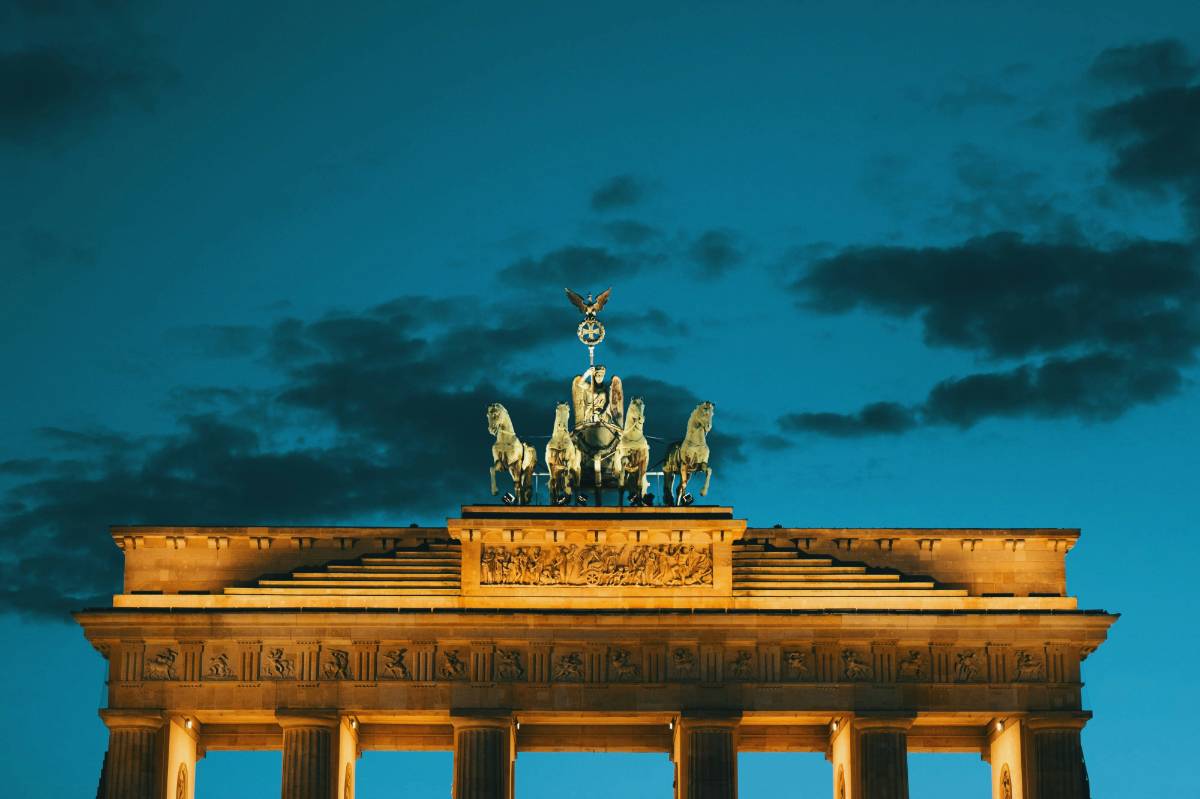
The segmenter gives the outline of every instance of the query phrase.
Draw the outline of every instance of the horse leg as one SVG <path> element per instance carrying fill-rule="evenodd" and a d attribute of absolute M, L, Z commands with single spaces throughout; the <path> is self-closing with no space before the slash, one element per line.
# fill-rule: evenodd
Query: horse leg
<path fill-rule="evenodd" d="M 706 496 L 708 491 L 711 478 L 713 471 L 707 464 L 704 465 L 705 477 L 705 481 L 700 493 L 701 496 Z"/>
<path fill-rule="evenodd" d="M 497 468 L 494 462 L 489 471 L 491 487 L 491 495 L 494 496 L 498 494 L 498 488 L 496 482 L 496 474 Z"/>
<path fill-rule="evenodd" d="M 683 499 L 687 492 L 686 491 L 690 476 L 686 466 L 682 466 L 680 470 L 680 482 L 676 498 L 676 504 L 681 505 L 683 504 Z"/>

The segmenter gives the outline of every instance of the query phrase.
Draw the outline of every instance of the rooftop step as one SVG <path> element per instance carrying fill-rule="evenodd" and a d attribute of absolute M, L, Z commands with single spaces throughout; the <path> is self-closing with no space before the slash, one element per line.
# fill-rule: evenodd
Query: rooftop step
<path fill-rule="evenodd" d="M 735 574 L 733 582 L 757 582 L 765 580 L 784 580 L 798 582 L 823 581 L 837 581 L 841 580 L 884 583 L 891 582 L 900 582 L 900 575 L 892 573 L 834 572 L 822 572 L 800 574 L 773 572 L 769 573 Z"/>
<path fill-rule="evenodd" d="M 780 590 L 756 590 L 735 590 L 735 596 L 744 597 L 773 597 L 778 598 L 801 597 L 871 597 L 902 596 L 906 598 L 915 598 L 928 597 L 932 598 L 965 597 L 969 595 L 966 590 L 952 589 L 926 589 L 898 592 L 893 589 L 882 591 L 878 589 L 866 589 Z"/>
<path fill-rule="evenodd" d="M 456 580 L 353 580 L 331 579 L 316 580 L 302 579 L 280 579 L 278 580 L 258 580 L 257 587 L 279 587 L 300 586 L 305 587 L 384 588 L 451 588 L 458 590 L 460 581 Z"/>
<path fill-rule="evenodd" d="M 936 584 L 931 581 L 895 582 L 881 584 L 855 581 L 851 582 L 819 581 L 804 582 L 794 581 L 758 581 L 751 583 L 734 582 L 734 591 L 749 590 L 774 589 L 801 590 L 813 590 L 825 588 L 838 590 L 843 589 L 859 588 L 874 591 L 883 591 L 891 593 L 904 593 L 914 589 L 928 590 L 936 588 Z"/>

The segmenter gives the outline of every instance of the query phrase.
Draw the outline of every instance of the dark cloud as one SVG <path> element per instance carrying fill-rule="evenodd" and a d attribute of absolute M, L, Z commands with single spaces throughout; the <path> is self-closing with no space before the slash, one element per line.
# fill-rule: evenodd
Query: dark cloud
<path fill-rule="evenodd" d="M 270 390 L 212 386 L 176 390 L 169 406 L 177 412 L 176 429 L 168 435 L 138 436 L 103 430 L 43 429 L 41 457 L 0 461 L 0 543 L 8 554 L 0 563 L 0 609 L 56 617 L 78 607 L 103 604 L 120 583 L 120 557 L 103 531 L 107 524 L 266 524 L 407 523 L 416 519 L 432 521 L 453 513 L 457 504 L 486 499 L 490 441 L 484 416 L 487 405 L 498 400 L 508 408 L 518 433 L 540 450 L 552 427 L 554 404 L 568 399 L 570 375 L 531 370 L 541 352 L 573 327 L 576 313 L 565 302 L 539 307 L 480 306 L 478 299 L 403 297 L 363 311 L 339 311 L 316 319 L 284 318 L 256 330 L 205 328 L 200 337 L 215 336 L 221 355 L 255 359 L 277 378 Z M 682 435 L 688 414 L 701 399 L 680 386 L 637 375 L 623 375 L 628 395 L 646 398 L 649 434 L 667 439 Z M 662 311 L 613 317 L 632 335 L 674 336 L 682 331 Z M 711 443 L 723 464 L 743 460 L 741 440 L 721 428 L 720 416 Z M 561 315 L 564 326 L 547 323 Z M 654 442 L 658 458 L 665 442 Z"/>
<path fill-rule="evenodd" d="M 625 174 L 613 177 L 599 187 L 592 193 L 590 201 L 591 208 L 596 211 L 609 211 L 636 205 L 642 200 L 646 192 L 646 186 L 634 176 Z"/>
<path fill-rule="evenodd" d="M 43 145 L 58 142 L 63 134 L 80 133 L 82 127 L 124 106 L 152 109 L 163 89 L 176 79 L 176 70 L 158 54 L 150 39 L 138 31 L 135 9 L 140 3 L 67 1 L 47 3 L 25 2 L 9 7 L 6 22 L 21 34 L 22 47 L 0 50 L 0 138 L 24 145 Z"/>
<path fill-rule="evenodd" d="M 1186 87 L 1180 86 L 1149 91 L 1093 112 L 1088 119 L 1087 132 L 1090 138 L 1111 148 L 1114 157 L 1108 173 L 1121 186 L 1157 193 L 1173 190 L 1181 193 L 1187 205 L 1194 230 L 1200 230 L 1200 85 Z"/>
<path fill-rule="evenodd" d="M 625 219 L 606 223 L 603 228 L 606 235 L 617 244 L 622 246 L 635 247 L 641 246 L 661 237 L 661 231 L 654 227 L 635 220 Z"/>
<path fill-rule="evenodd" d="M 615 252 L 604 247 L 572 245 L 554 250 L 539 257 L 525 257 L 502 269 L 498 276 L 500 281 L 521 286 L 561 286 L 610 285 L 620 279 L 634 275 L 645 265 L 656 262 L 660 258 L 639 253 Z"/>
<path fill-rule="evenodd" d="M 179 343 L 193 352 L 202 356 L 222 358 L 247 356 L 257 351 L 267 339 L 265 333 L 261 328 L 250 325 L 198 325 L 173 329 L 168 332 L 168 339 Z"/>
<path fill-rule="evenodd" d="M 719 276 L 739 265 L 744 260 L 744 254 L 736 234 L 726 229 L 711 229 L 699 235 L 688 248 L 688 255 L 692 261 L 699 265 L 703 273 L 710 276 Z"/>
<path fill-rule="evenodd" d="M 1095 59 L 1088 72 L 1088 76 L 1096 82 L 1117 87 L 1153 90 L 1184 85 L 1191 81 L 1200 71 L 1200 63 L 1191 57 L 1185 44 L 1177 39 L 1162 39 L 1149 42 L 1106 49 Z"/>
<path fill-rule="evenodd" d="M 1017 97 L 993 81 L 974 79 L 966 81 L 961 88 L 944 92 L 935 102 L 936 109 L 948 115 L 957 116 L 976 109 L 986 107 L 1009 106 L 1017 102 Z"/>
<path fill-rule="evenodd" d="M 791 286 L 803 307 L 828 314 L 863 309 L 898 318 L 917 318 L 927 344 L 970 351 L 992 360 L 1026 360 L 1014 367 L 947 379 L 934 386 L 924 400 L 916 403 L 874 402 L 853 413 L 793 413 L 779 419 L 782 430 L 843 437 L 902 433 L 921 425 L 946 424 L 965 428 L 991 417 L 1077 418 L 1089 421 L 1113 420 L 1136 406 L 1158 402 L 1179 392 L 1184 383 L 1182 370 L 1194 362 L 1200 342 L 1200 260 L 1193 246 L 1168 242 L 1134 241 L 1107 249 L 1083 243 L 1060 244 L 1026 240 L 1016 234 L 997 234 L 942 248 L 879 247 L 851 249 L 811 262 Z"/>
<path fill-rule="evenodd" d="M 791 413 L 780 418 L 779 425 L 785 431 L 795 433 L 813 433 L 840 438 L 849 438 L 883 434 L 896 434 L 906 432 L 918 424 L 912 410 L 895 403 L 877 402 L 866 406 L 856 413 L 844 414 L 824 412 L 816 413 Z"/>

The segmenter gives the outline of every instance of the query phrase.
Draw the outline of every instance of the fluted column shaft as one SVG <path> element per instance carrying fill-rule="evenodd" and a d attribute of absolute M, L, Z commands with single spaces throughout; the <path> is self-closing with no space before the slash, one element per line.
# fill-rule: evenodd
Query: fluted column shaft
<path fill-rule="evenodd" d="M 161 799 L 160 771 L 162 728 L 166 718 L 160 713 L 130 713 L 103 709 L 100 715 L 109 729 L 109 745 L 105 760 L 105 799 Z"/>
<path fill-rule="evenodd" d="M 852 716 L 848 715 L 835 721 L 831 726 L 829 757 L 833 764 L 833 799 L 908 799 L 907 733 L 913 722 L 913 717 L 897 716 Z"/>
<path fill-rule="evenodd" d="M 278 713 L 277 718 L 283 732 L 283 767 L 281 793 L 282 799 L 337 799 L 338 758 L 337 751 L 338 720 L 336 716 L 289 714 Z"/>
<path fill-rule="evenodd" d="M 705 718 L 684 716 L 677 721 L 674 758 L 676 762 L 676 799 L 737 799 L 737 732 L 740 718 L 735 716 Z"/>
<path fill-rule="evenodd" d="M 454 718 L 454 768 L 453 799 L 513 799 L 513 731 L 511 717 L 485 717 L 481 718 Z"/>
<path fill-rule="evenodd" d="M 1091 799 L 1081 743 L 1081 730 L 1086 718 L 1031 717 L 1025 722 L 1030 734 L 1031 792 L 1032 799 Z"/>

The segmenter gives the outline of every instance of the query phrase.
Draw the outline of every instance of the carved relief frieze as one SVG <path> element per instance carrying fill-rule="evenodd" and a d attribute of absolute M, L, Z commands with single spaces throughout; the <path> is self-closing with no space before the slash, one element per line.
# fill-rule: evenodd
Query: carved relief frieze
<path fill-rule="evenodd" d="M 896 676 L 898 681 L 913 682 L 925 679 L 928 674 L 927 659 L 925 653 L 917 649 L 909 649 L 898 659 Z"/>
<path fill-rule="evenodd" d="M 401 647 L 392 649 L 384 653 L 383 666 L 380 672 L 380 678 L 392 680 L 410 680 L 412 677 L 407 660 L 409 649 Z"/>
<path fill-rule="evenodd" d="M 676 679 L 687 680 L 695 679 L 698 675 L 698 666 L 695 648 L 684 646 L 676 646 L 671 648 L 669 674 Z"/>
<path fill-rule="evenodd" d="M 859 653 L 851 649 L 843 649 L 841 653 L 842 669 L 842 676 L 846 681 L 857 682 L 870 680 L 872 676 L 872 668 L 867 659 Z"/>
<path fill-rule="evenodd" d="M 569 544 L 558 546 L 516 546 L 482 545 L 480 565 L 480 584 L 487 586 L 596 586 L 673 587 L 708 586 L 713 584 L 712 547 L 679 544 L 615 546 L 598 544 L 584 545 Z"/>
<path fill-rule="evenodd" d="M 612 682 L 637 682 L 641 677 L 641 670 L 639 666 L 633 659 L 633 655 L 629 649 L 619 647 L 609 648 L 608 655 L 609 677 Z"/>
<path fill-rule="evenodd" d="M 814 679 L 814 663 L 811 649 L 797 649 L 789 648 L 782 651 L 781 656 L 783 672 L 783 679 L 790 681 L 808 681 Z"/>
<path fill-rule="evenodd" d="M 296 679 L 296 658 L 291 656 L 282 647 L 270 647 L 264 651 L 261 673 L 262 678 L 276 680 L 291 680 Z"/>
<path fill-rule="evenodd" d="M 976 649 L 967 649 L 956 652 L 954 657 L 953 676 L 955 682 L 973 682 L 982 679 L 982 658 Z"/>
<path fill-rule="evenodd" d="M 525 679 L 526 671 L 522 661 L 522 652 L 515 649 L 497 649 L 495 655 L 495 670 L 497 681 L 517 681 Z"/>
<path fill-rule="evenodd" d="M 556 653 L 552 677 L 555 682 L 583 682 L 585 665 L 582 651 L 570 651 L 560 654 Z"/>
<path fill-rule="evenodd" d="M 231 680 L 239 678 L 234 669 L 234 664 L 231 659 L 229 654 L 225 652 L 220 652 L 209 658 L 204 674 L 204 680 Z"/>
<path fill-rule="evenodd" d="M 179 654 L 177 649 L 168 647 L 158 649 L 157 653 L 146 658 L 144 664 L 143 679 L 152 681 L 165 680 L 175 681 L 179 679 L 176 664 Z"/>
<path fill-rule="evenodd" d="M 332 648 L 328 650 L 326 659 L 322 669 L 322 678 L 328 680 L 347 680 L 352 679 L 350 667 L 350 651 L 343 649 Z"/>
<path fill-rule="evenodd" d="M 726 663 L 726 671 L 730 678 L 736 681 L 748 681 L 755 679 L 755 661 L 753 649 L 735 649 L 732 657 Z"/>
<path fill-rule="evenodd" d="M 441 652 L 437 675 L 439 679 L 455 681 L 466 679 L 468 671 L 468 664 L 463 660 L 459 649 L 446 649 Z"/>
<path fill-rule="evenodd" d="M 1014 654 L 1014 667 L 1013 682 L 1025 682 L 1044 681 L 1046 677 L 1045 662 L 1043 656 L 1036 652 L 1031 650 L 1017 649 Z"/>

